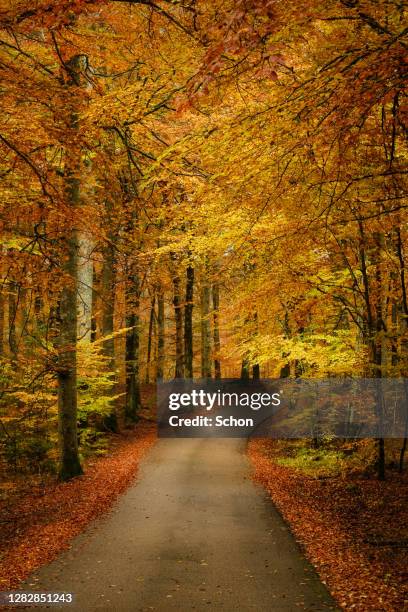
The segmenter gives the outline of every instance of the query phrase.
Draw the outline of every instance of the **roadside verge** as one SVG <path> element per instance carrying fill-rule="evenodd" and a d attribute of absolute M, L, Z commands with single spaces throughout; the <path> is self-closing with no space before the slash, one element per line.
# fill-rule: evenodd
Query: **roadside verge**
<path fill-rule="evenodd" d="M 117 498 L 132 482 L 137 474 L 140 461 L 146 452 L 156 440 L 156 426 L 150 423 L 140 422 L 134 431 L 115 437 L 108 455 L 88 460 L 84 475 L 64 483 L 55 483 L 43 489 L 26 493 L 15 501 L 11 507 L 3 509 L 0 524 L 0 591 L 16 588 L 29 574 L 39 567 L 53 560 L 63 550 L 69 548 L 70 541 L 87 527 L 90 522 L 110 509 Z"/>

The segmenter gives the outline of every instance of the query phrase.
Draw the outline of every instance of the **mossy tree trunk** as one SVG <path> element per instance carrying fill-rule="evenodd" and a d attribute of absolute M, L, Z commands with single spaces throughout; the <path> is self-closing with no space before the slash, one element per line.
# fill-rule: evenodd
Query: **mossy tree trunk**
<path fill-rule="evenodd" d="M 64 282 L 60 297 L 58 312 L 58 335 L 56 343 L 58 348 L 58 362 L 57 366 L 58 384 L 59 437 L 61 453 L 60 478 L 66 480 L 81 474 L 82 470 L 78 450 L 77 411 L 77 339 L 78 317 L 77 311 L 78 285 L 79 242 L 77 225 L 78 210 L 81 200 L 81 151 L 76 149 L 72 144 L 78 141 L 80 96 L 78 91 L 84 84 L 88 62 L 85 55 L 76 55 L 65 65 L 67 72 L 67 96 L 69 107 L 69 113 L 65 155 L 65 184 L 66 202 L 72 216 L 68 221 L 65 232 L 61 239 L 62 267 Z"/>

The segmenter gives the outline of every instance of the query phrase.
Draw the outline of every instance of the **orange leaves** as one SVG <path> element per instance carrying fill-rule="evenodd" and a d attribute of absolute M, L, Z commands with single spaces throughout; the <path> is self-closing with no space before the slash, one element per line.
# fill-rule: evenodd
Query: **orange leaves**
<path fill-rule="evenodd" d="M 277 451 L 272 440 L 252 440 L 249 445 L 249 454 L 255 468 L 255 477 L 267 490 L 283 516 L 289 523 L 297 539 L 304 547 L 307 555 L 338 602 L 341 608 L 361 612 L 376 611 L 393 612 L 404 609 L 408 599 L 407 572 L 408 552 L 404 544 L 408 527 L 406 505 L 408 482 L 406 476 L 403 481 L 396 477 L 385 483 L 363 479 L 322 479 L 312 478 L 299 471 L 274 463 Z"/>
<path fill-rule="evenodd" d="M 0 5 L 0 27 L 19 27 L 23 31 L 29 31 L 41 27 L 48 27 L 57 28 L 72 25 L 77 17 L 82 14 L 87 12 L 94 11 L 100 5 L 105 4 L 105 0 L 63 0 L 56 3 L 45 0 L 40 0 L 34 3 L 29 0 L 21 0 L 17 2 L 10 3 L 9 0 L 1 0 Z"/>
<path fill-rule="evenodd" d="M 88 463 L 85 475 L 72 481 L 52 485 L 37 492 L 33 490 L 17 500 L 12 507 L 4 508 L 2 512 L 3 520 L 0 525 L 2 544 L 0 559 L 0 591 L 16 587 L 32 571 L 55 558 L 60 551 L 68 547 L 70 540 L 84 529 L 88 523 L 102 513 L 106 512 L 120 493 L 124 491 L 134 478 L 141 457 L 155 441 L 155 428 L 150 425 L 141 424 L 135 432 L 117 440 L 111 450 L 111 454 Z"/>

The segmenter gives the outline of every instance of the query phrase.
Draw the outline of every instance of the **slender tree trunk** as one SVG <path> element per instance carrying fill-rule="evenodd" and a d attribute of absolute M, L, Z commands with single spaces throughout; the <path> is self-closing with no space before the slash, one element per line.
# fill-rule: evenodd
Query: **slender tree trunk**
<path fill-rule="evenodd" d="M 359 220 L 360 242 L 360 266 L 363 284 L 363 294 L 365 303 L 366 325 L 367 336 L 366 340 L 369 348 L 369 358 L 374 377 L 378 379 L 377 394 L 376 402 L 377 408 L 377 418 L 380 430 L 382 429 L 383 419 L 383 395 L 381 383 L 382 373 L 382 363 L 383 359 L 382 352 L 381 332 L 383 323 L 382 318 L 382 300 L 381 287 L 382 283 L 381 264 L 381 239 L 378 234 L 375 238 L 375 250 L 374 254 L 375 262 L 375 280 L 376 290 L 373 298 L 368 274 L 366 248 L 367 242 L 365 234 L 363 222 Z M 384 438 L 380 435 L 377 439 L 377 475 L 379 480 L 385 480 L 385 451 Z M 375 304 L 373 309 L 372 300 Z"/>
<path fill-rule="evenodd" d="M 408 436 L 408 380 L 405 376 L 404 381 L 404 388 L 405 402 L 404 407 L 405 413 L 404 415 L 405 419 L 404 436 L 401 447 L 400 451 L 399 460 L 399 473 L 402 474 L 404 467 L 404 460 L 407 448 Z M 405 300 L 407 308 L 408 312 L 408 304 L 406 300 Z"/>
<path fill-rule="evenodd" d="M 127 333 L 126 338 L 126 417 L 129 422 L 134 423 L 138 420 L 138 416 L 141 406 L 140 383 L 140 315 L 139 311 L 140 307 L 140 280 L 137 271 L 133 270 L 128 280 L 129 285 L 126 297 L 126 327 L 130 328 Z"/>
<path fill-rule="evenodd" d="M 288 310 L 285 308 L 284 318 L 283 323 L 283 330 L 286 338 L 291 338 L 291 330 Z M 291 373 L 291 367 L 289 361 L 281 367 L 279 378 L 289 378 Z M 282 356 L 284 359 L 289 355 L 285 352 Z"/>
<path fill-rule="evenodd" d="M 0 289 L 0 357 L 2 357 L 4 353 L 4 339 L 5 319 L 5 314 L 6 302 L 2 289 Z"/>
<path fill-rule="evenodd" d="M 35 328 L 38 334 L 43 333 L 45 321 L 44 318 L 45 313 L 44 302 L 41 293 L 37 293 L 34 298 L 34 310 Z"/>
<path fill-rule="evenodd" d="M 184 366 L 183 343 L 183 316 L 181 300 L 181 281 L 176 271 L 173 277 L 173 302 L 175 313 L 176 341 L 176 349 L 175 372 L 175 378 L 184 378 Z"/>
<path fill-rule="evenodd" d="M 93 275 L 93 281 L 92 302 L 92 306 L 91 329 L 91 343 L 95 342 L 97 338 L 97 311 L 99 303 L 99 292 L 98 287 L 99 277 L 94 266 Z"/>
<path fill-rule="evenodd" d="M 17 283 L 13 281 L 10 281 L 9 286 L 8 313 L 8 341 L 10 354 L 13 360 L 13 361 L 17 361 L 17 356 L 18 351 L 16 326 L 18 307 L 18 301 L 19 291 Z"/>
<path fill-rule="evenodd" d="M 289 378 L 290 376 L 290 364 L 286 364 L 280 369 L 280 373 L 279 377 L 282 378 Z"/>
<path fill-rule="evenodd" d="M 211 295 L 210 286 L 206 278 L 203 277 L 201 289 L 201 375 L 203 379 L 207 379 L 211 378 L 211 336 L 210 313 L 210 299 Z"/>
<path fill-rule="evenodd" d="M 157 372 L 156 376 L 158 382 L 162 382 L 164 377 L 165 349 L 165 313 L 164 294 L 163 290 L 160 285 L 157 290 L 158 311 L 157 318 L 157 325 L 158 329 L 157 334 Z"/>
<path fill-rule="evenodd" d="M 260 367 L 258 363 L 255 363 L 252 367 L 252 379 L 255 380 L 259 380 L 260 378 Z M 255 337 L 258 333 L 258 315 L 256 311 L 253 315 L 254 333 L 253 331 Z"/>
<path fill-rule="evenodd" d="M 396 246 L 396 250 L 400 266 L 400 283 L 402 298 L 402 314 L 403 312 L 402 333 L 406 332 L 408 327 L 408 300 L 406 284 L 406 273 L 405 256 L 402 241 L 401 231 L 399 225 L 396 227 L 396 235 L 397 239 Z M 404 465 L 404 459 L 407 447 L 408 439 L 408 384 L 406 376 L 404 381 L 405 401 L 404 409 L 405 411 L 405 420 L 404 437 L 400 451 L 399 462 L 399 473 L 402 473 Z M 401 351 L 407 353 L 407 340 L 403 339 L 402 344 Z"/>
<path fill-rule="evenodd" d="M 115 256 L 114 246 L 108 243 L 103 250 L 103 262 L 100 280 L 100 291 L 102 300 L 101 327 L 101 336 L 104 337 L 112 336 L 114 332 L 114 320 L 115 288 L 114 276 Z M 110 338 L 103 343 L 104 355 L 109 359 L 108 368 L 113 370 L 115 366 L 114 343 L 114 339 Z"/>
<path fill-rule="evenodd" d="M 115 351 L 114 328 L 115 304 L 115 248 L 112 240 L 104 246 L 103 253 L 103 261 L 100 279 L 101 311 L 101 328 L 100 330 L 102 338 L 106 338 L 102 344 L 103 353 L 107 360 L 106 367 L 109 372 L 116 372 L 117 368 Z M 124 409 L 122 402 L 114 399 L 114 410 L 108 420 L 109 427 L 114 431 L 118 432 L 125 426 Z M 115 383 L 110 391 L 112 397 L 117 391 L 117 376 L 115 373 Z"/>
<path fill-rule="evenodd" d="M 383 363 L 383 344 L 381 334 L 383 330 L 383 315 L 382 292 L 383 279 L 382 276 L 381 253 L 383 245 L 383 236 L 376 233 L 375 238 L 376 251 L 375 256 L 376 262 L 375 273 L 376 277 L 375 322 L 375 336 L 373 340 L 374 344 L 374 362 L 376 366 L 375 376 L 378 380 L 377 401 L 377 416 L 381 433 L 383 429 L 384 413 L 384 403 L 382 383 L 383 373 L 382 369 Z M 382 433 L 378 440 L 378 480 L 385 480 L 385 442 Z"/>
<path fill-rule="evenodd" d="M 249 380 L 250 377 L 248 360 L 245 357 L 242 361 L 241 368 L 241 377 L 240 375 L 241 380 Z"/>
<path fill-rule="evenodd" d="M 149 322 L 148 339 L 147 353 L 146 374 L 145 381 L 148 385 L 150 381 L 150 368 L 152 347 L 152 343 L 153 331 L 155 315 L 155 307 L 156 295 L 154 292 L 151 302 Z"/>
<path fill-rule="evenodd" d="M 215 379 L 221 379 L 221 363 L 219 358 L 220 348 L 221 348 L 220 341 L 219 318 L 219 285 L 215 282 L 212 286 L 213 310 L 213 330 L 214 352 L 215 355 L 214 360 L 214 375 Z"/>
<path fill-rule="evenodd" d="M 3 265 L 4 259 L 3 258 L 7 252 L 7 248 L 4 246 L 0 246 L 0 357 L 6 353 L 5 346 L 5 333 L 6 333 L 8 317 L 6 315 L 7 313 L 8 303 L 6 291 L 6 285 L 4 263 Z"/>
<path fill-rule="evenodd" d="M 185 377 L 192 380 L 194 376 L 193 369 L 193 309 L 194 305 L 193 301 L 194 297 L 194 269 L 190 264 L 186 271 L 186 295 L 184 311 L 184 345 L 185 367 Z"/>
<path fill-rule="evenodd" d="M 400 475 L 403 472 L 404 468 L 404 460 L 407 447 L 408 428 L 406 427 L 405 431 L 405 435 L 403 441 L 400 451 L 399 462 L 399 471 Z"/>

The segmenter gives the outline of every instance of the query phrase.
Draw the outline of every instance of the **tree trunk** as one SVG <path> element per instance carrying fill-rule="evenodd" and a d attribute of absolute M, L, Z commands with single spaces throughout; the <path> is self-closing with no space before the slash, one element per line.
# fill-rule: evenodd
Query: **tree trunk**
<path fill-rule="evenodd" d="M 5 319 L 5 315 L 6 301 L 3 293 L 1 289 L 0 290 L 0 357 L 2 357 L 4 353 L 4 337 Z"/>
<path fill-rule="evenodd" d="M 5 338 L 5 334 L 7 327 L 8 316 L 7 316 L 8 303 L 6 289 L 6 276 L 3 263 L 5 256 L 7 252 L 7 248 L 4 246 L 0 246 L 0 314 L 0 357 L 6 353 L 5 345 L 6 343 Z"/>
<path fill-rule="evenodd" d="M 114 297 L 115 293 L 114 273 L 115 257 L 114 247 L 109 243 L 103 250 L 103 262 L 100 280 L 100 291 L 102 299 L 101 328 L 101 336 L 104 337 L 112 336 L 114 332 L 114 305 L 115 301 Z M 109 359 L 108 368 L 113 370 L 115 366 L 114 353 L 114 339 L 110 338 L 103 343 L 104 355 Z"/>
<path fill-rule="evenodd" d="M 77 326 L 78 322 L 77 311 L 78 263 L 78 237 L 76 227 L 67 227 L 66 235 L 62 240 L 64 249 L 62 255 L 63 259 L 62 270 L 65 276 L 58 309 L 58 335 L 57 339 L 58 353 L 58 396 L 59 432 L 61 451 L 60 479 L 66 480 L 81 474 L 82 470 L 80 463 L 78 451 L 77 418 L 77 364 L 76 360 Z M 78 179 L 71 176 L 67 181 L 67 197 L 71 206 L 75 207 L 79 204 L 80 192 L 80 184 Z"/>
<path fill-rule="evenodd" d="M 58 363 L 58 398 L 59 430 L 61 453 L 60 478 L 65 481 L 82 473 L 78 451 L 77 418 L 77 372 L 76 353 L 77 331 L 77 284 L 78 246 L 77 232 L 73 227 L 69 232 L 69 237 L 64 240 L 68 257 L 62 267 L 64 273 L 70 277 L 70 281 L 65 281 L 59 304 L 59 327 L 58 344 L 59 348 Z M 79 196 L 79 180 L 71 179 L 70 199 L 72 204 Z"/>
<path fill-rule="evenodd" d="M 403 471 L 404 467 L 404 460 L 407 447 L 407 445 L 408 427 L 406 425 L 405 432 L 405 436 L 400 450 L 399 463 L 399 471 L 400 475 Z"/>
<path fill-rule="evenodd" d="M 210 286 L 208 283 L 206 278 L 203 277 L 201 289 L 201 375 L 203 379 L 207 379 L 211 378 L 211 336 L 210 313 Z"/>
<path fill-rule="evenodd" d="M 360 235 L 360 247 L 359 251 L 361 272 L 363 284 L 363 293 L 365 304 L 366 330 L 367 336 L 366 340 L 368 345 L 370 369 L 373 373 L 374 378 L 379 379 L 376 398 L 378 423 L 381 431 L 383 420 L 383 398 L 381 382 L 382 374 L 382 346 L 381 333 L 383 324 L 382 317 L 382 299 L 381 286 L 382 282 L 381 265 L 381 237 L 377 234 L 374 239 L 375 249 L 373 255 L 375 263 L 375 282 L 376 290 L 372 298 L 372 290 L 368 274 L 366 249 L 367 242 L 363 222 L 359 221 L 358 223 Z M 385 480 L 385 453 L 384 438 L 380 435 L 377 439 L 377 475 L 379 480 Z M 371 303 L 374 302 L 374 309 Z"/>
<path fill-rule="evenodd" d="M 59 322 L 57 343 L 58 347 L 58 394 L 59 434 L 61 453 L 60 477 L 64 480 L 80 475 L 82 471 L 78 451 L 77 418 L 77 355 L 76 351 L 78 318 L 77 313 L 78 279 L 78 255 L 79 247 L 78 232 L 75 226 L 75 214 L 80 204 L 80 191 L 81 155 L 80 151 L 71 150 L 71 143 L 76 142 L 78 134 L 78 93 L 69 90 L 69 100 L 71 104 L 71 114 L 69 118 L 70 129 L 65 152 L 66 158 L 65 174 L 66 180 L 66 200 L 73 213 L 74 219 L 69 220 L 64 236 L 61 240 L 62 252 L 62 271 L 67 278 L 64 282 L 59 304 L 58 316 Z M 68 88 L 81 86 L 82 77 L 88 63 L 86 56 L 76 55 L 66 65 L 69 70 Z"/>
<path fill-rule="evenodd" d="M 148 385 L 150 381 L 150 367 L 152 347 L 152 340 L 154 323 L 155 315 L 155 307 L 156 295 L 154 292 L 151 302 L 149 322 L 148 336 L 147 357 L 146 370 L 146 374 L 145 381 Z"/>
<path fill-rule="evenodd" d="M 18 299 L 19 291 L 17 283 L 13 281 L 10 281 L 9 286 L 8 313 L 8 341 L 10 354 L 13 361 L 17 361 L 18 352 L 17 339 L 16 325 L 18 306 Z"/>
<path fill-rule="evenodd" d="M 406 273 L 405 256 L 402 241 L 401 231 L 399 225 L 396 227 L 396 238 L 397 236 L 396 250 L 400 266 L 400 282 L 402 298 L 402 313 L 403 311 L 402 333 L 406 332 L 408 325 L 408 300 L 406 282 Z M 408 437 L 408 385 L 407 378 L 405 376 L 404 381 L 405 403 L 404 407 L 405 411 L 405 420 L 404 437 L 400 451 L 399 462 L 399 473 L 403 473 L 404 463 L 404 459 L 407 447 Z M 407 353 L 407 340 L 403 339 L 401 347 L 401 352 Z"/>
<path fill-rule="evenodd" d="M 102 343 L 103 353 L 107 359 L 106 367 L 109 372 L 116 372 L 116 362 L 114 332 L 115 298 L 115 279 L 114 275 L 115 267 L 115 249 L 113 243 L 109 242 L 105 246 L 103 250 L 103 261 L 100 279 L 101 309 L 101 334 L 102 338 L 108 338 Z M 114 431 L 120 431 L 124 426 L 124 416 L 123 405 L 116 399 L 113 413 L 109 418 L 109 427 Z M 117 392 L 117 377 L 115 374 L 115 386 L 111 389 L 110 394 L 113 395 Z"/>
<path fill-rule="evenodd" d="M 94 266 L 93 275 L 93 280 L 92 303 L 91 331 L 91 344 L 97 340 L 97 312 L 99 305 L 99 299 L 100 289 L 98 285 L 99 281 L 99 276 L 96 271 Z"/>
<path fill-rule="evenodd" d="M 126 296 L 126 327 L 131 329 L 127 330 L 126 341 L 126 417 L 128 422 L 134 423 L 138 420 L 138 416 L 141 406 L 140 383 L 140 316 L 139 312 L 140 306 L 140 280 L 137 272 L 134 269 L 128 279 L 129 286 Z"/>
<path fill-rule="evenodd" d="M 184 378 L 184 366 L 183 343 L 183 316 L 181 300 L 181 283 L 180 278 L 176 272 L 173 277 L 173 302 L 175 313 L 176 341 L 175 377 L 176 378 Z"/>
<path fill-rule="evenodd" d="M 282 378 L 289 378 L 290 376 L 290 364 L 287 363 L 280 369 L 280 373 L 279 377 Z"/>
<path fill-rule="evenodd" d="M 78 247 L 79 251 L 78 260 L 78 293 L 77 297 L 78 317 L 78 328 L 77 333 L 79 340 L 87 342 L 91 342 L 92 326 L 92 308 L 93 286 L 93 263 L 92 258 L 93 244 L 90 238 L 83 234 L 79 236 L 79 242 Z"/>
<path fill-rule="evenodd" d="M 185 377 L 189 379 L 194 379 L 193 366 L 193 309 L 194 305 L 193 301 L 194 297 L 194 269 L 190 264 L 186 271 L 186 295 L 184 311 L 184 345 L 185 367 Z"/>
<path fill-rule="evenodd" d="M 219 358 L 220 346 L 219 315 L 219 287 L 218 283 L 213 283 L 212 287 L 213 309 L 213 330 L 214 352 L 215 355 L 214 360 L 214 375 L 215 379 L 221 379 L 221 363 Z"/>
<path fill-rule="evenodd" d="M 158 354 L 157 361 L 157 381 L 162 383 L 164 376 L 165 350 L 165 315 L 164 294 L 161 286 L 159 286 L 157 290 L 158 312 L 158 318 L 157 325 L 158 323 L 157 350 Z"/>
<path fill-rule="evenodd" d="M 382 292 L 383 280 L 382 276 L 381 255 L 383 244 L 383 236 L 376 233 L 375 238 L 376 249 L 375 258 L 376 292 L 375 301 L 375 336 L 373 340 L 374 362 L 376 365 L 375 376 L 378 380 L 377 401 L 377 416 L 381 435 L 378 439 L 378 480 L 385 480 L 385 443 L 382 435 L 384 416 L 384 403 L 382 383 L 383 373 L 382 369 L 383 363 L 383 346 L 381 334 L 383 330 L 383 315 Z"/>
<path fill-rule="evenodd" d="M 242 361 L 241 370 L 241 377 L 240 375 L 241 380 L 249 380 L 250 376 L 249 371 L 249 366 L 248 361 L 245 357 Z"/>

